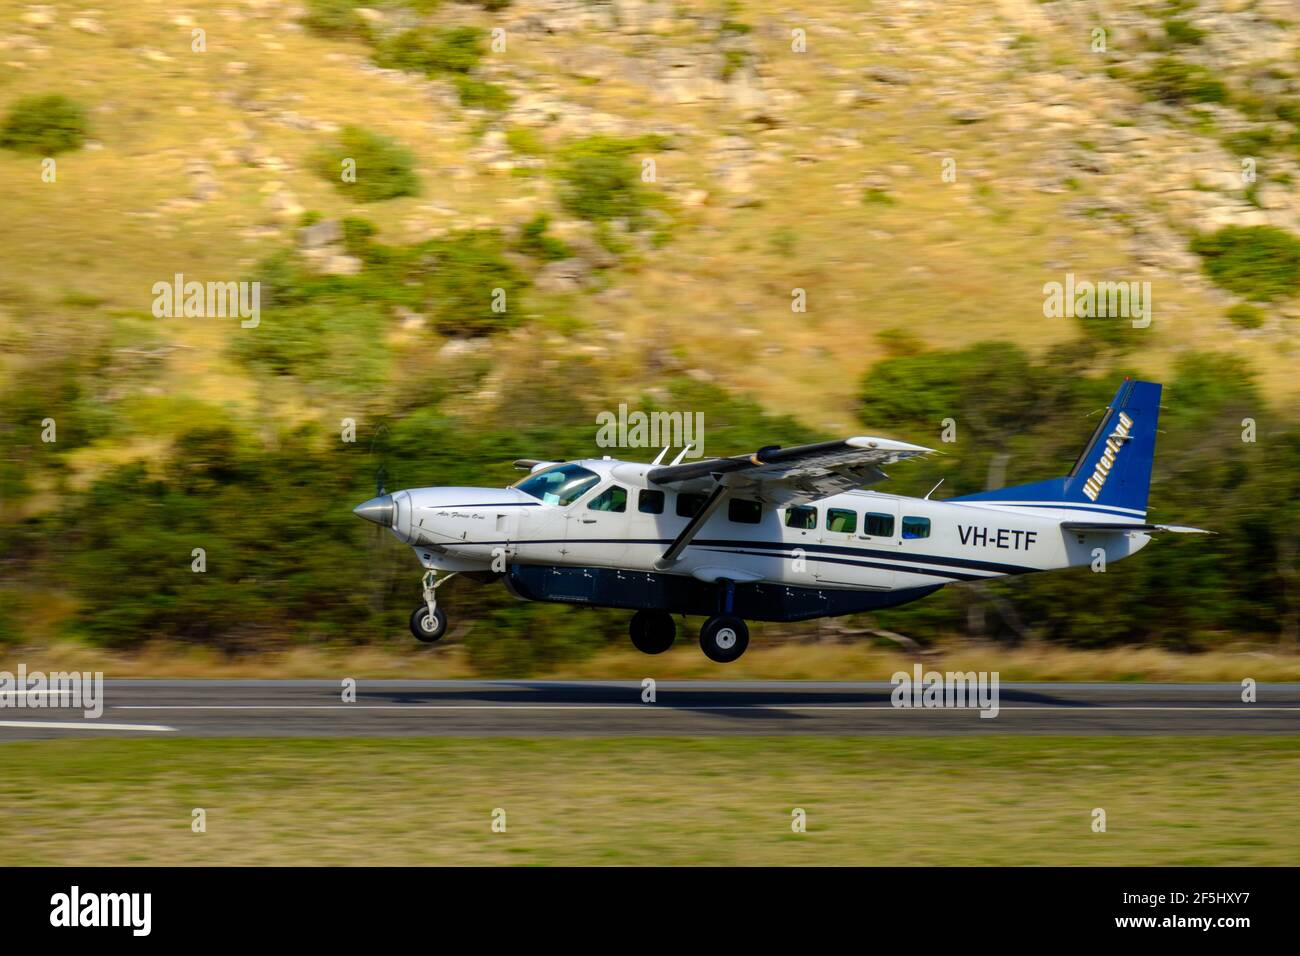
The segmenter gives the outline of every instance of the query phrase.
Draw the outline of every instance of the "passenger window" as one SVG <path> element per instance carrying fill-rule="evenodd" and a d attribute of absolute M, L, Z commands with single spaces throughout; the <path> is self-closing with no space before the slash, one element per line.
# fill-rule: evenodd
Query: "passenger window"
<path fill-rule="evenodd" d="M 867 512 L 864 517 L 864 532 L 867 536 L 880 537 L 893 537 L 895 520 L 893 515 Z"/>
<path fill-rule="evenodd" d="M 661 514 L 664 508 L 665 492 L 658 490 L 645 489 L 639 492 L 638 503 L 638 509 L 641 513 L 654 514 Z"/>
<path fill-rule="evenodd" d="M 731 498 L 728 504 L 728 516 L 730 521 L 738 523 L 757 524 L 761 522 L 762 508 L 761 503 L 757 501 L 735 498 Z"/>
<path fill-rule="evenodd" d="M 589 510 L 621 513 L 626 510 L 627 496 L 627 490 L 614 484 L 591 500 L 587 506 Z"/>
<path fill-rule="evenodd" d="M 902 538 L 907 539 L 918 539 L 930 537 L 931 524 L 930 519 L 922 517 L 904 516 L 902 520 Z"/>
<path fill-rule="evenodd" d="M 691 493 L 679 493 L 676 498 L 676 515 L 683 517 L 692 517 L 701 510 L 707 499 L 707 495 Z"/>
<path fill-rule="evenodd" d="M 817 508 L 808 506 L 794 506 L 787 509 L 785 520 L 786 527 L 803 530 L 814 530 L 817 526 Z"/>
<path fill-rule="evenodd" d="M 854 510 L 834 509 L 828 509 L 826 523 L 827 530 L 839 533 L 855 533 L 857 523 L 857 516 Z"/>

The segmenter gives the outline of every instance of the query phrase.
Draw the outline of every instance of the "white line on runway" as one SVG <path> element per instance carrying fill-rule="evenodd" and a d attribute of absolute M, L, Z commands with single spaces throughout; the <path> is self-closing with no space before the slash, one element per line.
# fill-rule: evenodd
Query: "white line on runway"
<path fill-rule="evenodd" d="M 94 719 L 80 721 L 41 721 L 35 720 L 13 721 L 0 721 L 0 727 L 15 728 L 69 729 L 118 730 L 156 732 L 175 732 L 177 728 L 161 725 L 108 723 L 104 723 Z"/>
<path fill-rule="evenodd" d="M 475 705 L 385 705 L 339 704 L 265 705 L 258 704 L 214 705 L 110 705 L 110 709 L 194 711 L 206 710 L 303 711 L 313 710 L 450 711 L 506 710 L 551 711 L 685 710 L 694 711 L 859 711 L 871 710 L 907 712 L 977 710 L 981 708 L 925 707 L 897 708 L 889 705 L 699 705 L 664 704 L 571 705 L 525 704 Z M 1300 706 L 1199 706 L 1045 705 L 1041 706 L 1001 706 L 999 711 L 1076 711 L 1087 712 L 1120 711 L 1256 713 L 1263 712 L 1300 712 Z"/>

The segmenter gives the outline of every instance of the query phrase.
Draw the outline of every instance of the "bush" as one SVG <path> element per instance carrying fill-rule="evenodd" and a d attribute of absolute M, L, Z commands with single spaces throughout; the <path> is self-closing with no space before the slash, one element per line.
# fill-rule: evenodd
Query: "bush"
<path fill-rule="evenodd" d="M 356 12 L 358 7 L 365 5 L 366 0 L 307 0 L 307 8 L 301 22 L 309 31 L 323 36 L 369 38 L 370 32 L 368 25 Z"/>
<path fill-rule="evenodd" d="M 360 202 L 376 202 L 398 197 L 419 195 L 419 181 L 414 171 L 414 156 L 395 140 L 352 126 L 344 128 L 336 145 L 320 152 L 314 162 L 318 172 Z M 355 161 L 355 182 L 343 179 L 343 162 L 348 159 Z"/>
<path fill-rule="evenodd" d="M 1272 226 L 1228 226 L 1212 234 L 1199 236 L 1191 243 L 1192 250 L 1202 257 L 1205 273 L 1218 285 L 1245 298 L 1258 301 L 1268 301 L 1289 296 L 1300 290 L 1300 240 L 1286 231 Z"/>
<path fill-rule="evenodd" d="M 513 127 L 506 132 L 505 138 L 507 146 L 514 152 L 524 156 L 535 157 L 544 155 L 546 151 L 545 146 L 536 131 L 527 127 Z"/>
<path fill-rule="evenodd" d="M 520 238 L 517 247 L 520 252 L 532 258 L 544 261 L 562 260 L 570 257 L 571 251 L 565 243 L 547 233 L 550 219 L 546 214 L 539 214 L 522 227 Z"/>
<path fill-rule="evenodd" d="M 80 105 L 62 94 L 48 94 L 20 98 L 12 107 L 0 131 L 0 147 L 46 156 L 80 148 L 86 139 L 87 131 L 86 110 Z"/>
<path fill-rule="evenodd" d="M 503 111 L 509 107 L 512 97 L 502 86 L 465 75 L 456 75 L 454 79 L 460 103 L 467 108 L 476 108 L 499 112 Z"/>
<path fill-rule="evenodd" d="M 1266 318 L 1263 310 L 1247 303 L 1238 303 L 1229 309 L 1226 314 L 1228 319 L 1237 327 L 1248 330 L 1260 327 Z"/>
<path fill-rule="evenodd" d="M 1172 104 L 1199 103 L 1206 102 L 1223 103 L 1228 97 L 1226 87 L 1205 68 L 1182 61 L 1174 57 L 1166 56 L 1157 61 L 1148 72 L 1138 79 L 1138 88 L 1148 97 Z"/>
<path fill-rule="evenodd" d="M 1200 45 L 1204 39 L 1205 33 L 1187 20 L 1178 18 L 1171 18 L 1165 22 L 1165 33 L 1170 44 L 1177 45 Z"/>
<path fill-rule="evenodd" d="M 484 53 L 483 29 L 465 26 L 444 30 L 417 28 L 404 31 L 391 37 L 379 45 L 374 57 L 377 64 L 384 67 L 425 73 L 431 75 L 446 73 L 466 74 L 477 65 Z"/>
<path fill-rule="evenodd" d="M 505 257 L 503 241 L 496 230 L 471 230 L 433 241 L 422 246 L 433 268 L 426 285 L 427 303 L 439 331 L 448 335 L 481 336 L 514 325 L 521 311 L 515 300 L 524 283 Z M 505 311 L 499 312 L 492 310 L 498 288 L 504 296 Z"/>
<path fill-rule="evenodd" d="M 642 145 L 638 140 L 622 140 L 605 136 L 594 136 L 577 141 L 564 149 L 559 174 L 562 183 L 561 202 L 571 213 L 592 221 L 618 219 L 639 220 L 646 202 L 637 164 L 631 154 Z"/>
<path fill-rule="evenodd" d="M 1239 131 L 1227 135 L 1221 140 L 1224 147 L 1238 156 L 1258 156 L 1269 150 L 1273 144 L 1273 138 L 1272 131 L 1266 127 L 1258 127 Z"/>

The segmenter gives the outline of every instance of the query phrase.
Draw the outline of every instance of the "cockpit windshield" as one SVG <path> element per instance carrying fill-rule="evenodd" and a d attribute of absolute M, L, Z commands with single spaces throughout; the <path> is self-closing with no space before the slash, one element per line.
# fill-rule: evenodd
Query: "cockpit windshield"
<path fill-rule="evenodd" d="M 553 466 L 542 470 L 516 483 L 514 487 L 548 504 L 567 506 L 599 482 L 600 478 L 597 474 L 579 465 L 568 463 Z"/>

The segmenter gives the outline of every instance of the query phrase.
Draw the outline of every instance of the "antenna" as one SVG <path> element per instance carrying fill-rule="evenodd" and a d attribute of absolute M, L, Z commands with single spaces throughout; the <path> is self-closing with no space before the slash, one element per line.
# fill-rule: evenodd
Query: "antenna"
<path fill-rule="evenodd" d="M 938 489 L 945 479 L 941 478 L 929 492 L 924 496 L 924 500 L 929 500 L 932 494 Z"/>
<path fill-rule="evenodd" d="M 651 463 L 652 466 L 656 466 L 660 464 L 672 446 L 666 446 Z"/>
<path fill-rule="evenodd" d="M 671 467 L 680 464 L 683 459 L 694 446 L 694 441 L 683 448 L 681 452 L 677 455 L 671 463 Z"/>

